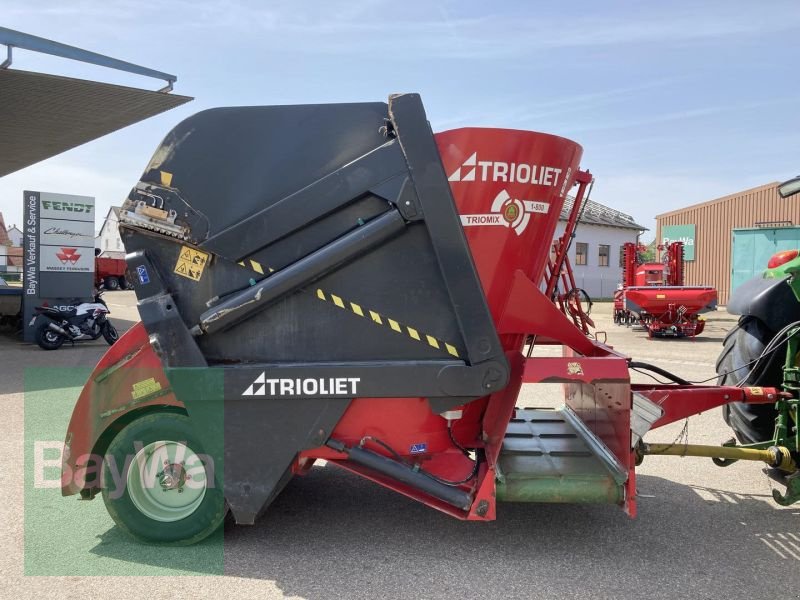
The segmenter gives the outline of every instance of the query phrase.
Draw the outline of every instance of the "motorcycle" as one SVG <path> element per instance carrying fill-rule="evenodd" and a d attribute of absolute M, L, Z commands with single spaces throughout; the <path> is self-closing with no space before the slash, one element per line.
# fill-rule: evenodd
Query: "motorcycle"
<path fill-rule="evenodd" d="M 35 335 L 36 342 L 43 350 L 56 350 L 66 341 L 70 341 L 74 345 L 75 341 L 96 340 L 102 335 L 108 344 L 112 345 L 119 339 L 119 335 L 115 327 L 107 317 L 110 311 L 102 297 L 102 291 L 98 290 L 95 295 L 93 302 L 84 302 L 74 305 L 66 305 L 54 306 L 43 305 L 35 308 L 38 314 L 31 321 L 32 326 L 36 320 L 40 320 Z"/>

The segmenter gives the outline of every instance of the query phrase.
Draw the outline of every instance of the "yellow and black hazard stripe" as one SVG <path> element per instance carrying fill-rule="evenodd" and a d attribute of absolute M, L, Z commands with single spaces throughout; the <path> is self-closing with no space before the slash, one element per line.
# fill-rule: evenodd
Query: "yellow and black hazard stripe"
<path fill-rule="evenodd" d="M 237 264 L 243 267 L 249 268 L 259 274 L 263 275 L 265 274 L 265 268 L 262 264 L 257 261 L 250 259 L 246 259 L 239 262 Z M 274 272 L 274 269 L 270 267 L 267 267 L 266 270 L 270 273 Z"/>
<path fill-rule="evenodd" d="M 360 304 L 345 300 L 337 295 L 318 288 L 315 295 L 319 300 L 331 303 L 337 307 L 364 318 L 377 325 L 386 327 L 399 334 L 404 335 L 415 341 L 426 344 L 438 350 L 444 351 L 458 359 L 460 354 L 455 346 L 434 336 L 421 332 L 417 329 L 372 310 L 363 308 Z M 267 267 L 252 259 L 245 259 L 237 263 L 242 267 L 249 268 L 259 274 L 271 273 L 275 271 L 272 267 Z"/>
<path fill-rule="evenodd" d="M 393 331 L 421 343 L 425 343 L 436 349 L 445 351 L 452 356 L 459 358 L 458 349 L 453 345 L 428 334 L 424 333 L 413 327 L 405 325 L 394 319 L 385 316 L 373 310 L 365 309 L 357 303 L 348 301 L 337 295 L 318 288 L 316 292 L 317 298 L 325 302 L 329 302 L 342 309 L 369 320 L 378 325 L 387 327 Z"/>

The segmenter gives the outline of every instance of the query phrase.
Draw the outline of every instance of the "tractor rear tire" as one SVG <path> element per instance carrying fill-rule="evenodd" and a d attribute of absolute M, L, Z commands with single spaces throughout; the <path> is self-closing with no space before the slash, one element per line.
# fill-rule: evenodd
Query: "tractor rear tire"
<path fill-rule="evenodd" d="M 163 412 L 146 415 L 130 423 L 115 436 L 107 450 L 103 470 L 104 481 L 102 496 L 110 516 L 123 531 L 141 542 L 163 545 L 190 545 L 200 541 L 216 531 L 223 522 L 227 511 L 221 486 L 214 476 L 213 460 L 203 455 L 202 446 L 187 416 L 180 414 Z"/>
<path fill-rule="evenodd" d="M 786 353 L 779 350 L 766 357 L 750 372 L 754 365 L 747 364 L 759 357 L 774 335 L 763 322 L 753 317 L 741 317 L 737 326 L 728 332 L 723 342 L 723 349 L 716 362 L 716 369 L 718 376 L 718 385 L 736 386 L 744 379 L 744 385 L 751 386 L 780 387 L 782 382 L 782 367 Z M 773 440 L 776 412 L 773 404 L 748 404 L 736 402 L 723 406 L 723 416 L 726 422 L 734 431 L 740 443 L 747 444 Z"/>

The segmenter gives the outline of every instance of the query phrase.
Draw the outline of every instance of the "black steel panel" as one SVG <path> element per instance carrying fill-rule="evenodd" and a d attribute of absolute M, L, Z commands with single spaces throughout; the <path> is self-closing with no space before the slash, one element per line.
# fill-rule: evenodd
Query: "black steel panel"
<path fill-rule="evenodd" d="M 288 480 L 288 469 L 299 451 L 323 445 L 350 403 L 350 398 L 335 399 L 305 399 L 279 400 L 269 403 L 242 400 L 226 401 L 224 411 L 225 496 L 237 522 L 241 524 L 252 524 L 259 513 L 263 511 L 278 494 Z"/>
<path fill-rule="evenodd" d="M 278 399 L 265 403 L 262 398 L 230 397 L 224 391 L 228 387 L 227 370 L 212 368 L 193 369 L 177 368 L 166 371 L 175 394 L 184 401 L 193 426 L 203 441 L 203 449 L 213 460 L 216 483 L 224 486 L 226 499 L 237 522 L 251 525 L 257 516 L 279 493 L 289 478 L 289 467 L 299 451 L 323 445 L 351 401 L 349 398 Z"/>
<path fill-rule="evenodd" d="M 435 141 L 418 94 L 404 94 L 391 97 L 389 105 L 390 117 L 403 149 L 431 237 L 432 244 L 440 265 L 445 285 L 449 293 L 461 331 L 466 342 L 470 362 L 475 363 L 485 360 L 505 361 L 504 353 L 489 313 L 488 307 L 463 230 Z"/>
<path fill-rule="evenodd" d="M 312 222 L 292 235 L 277 241 L 261 251 L 257 251 L 250 256 L 266 267 L 279 270 L 293 263 L 332 242 L 345 232 L 351 230 L 389 210 L 392 206 L 385 200 L 373 195 L 367 195 L 316 221 Z"/>
<path fill-rule="evenodd" d="M 387 111 L 386 103 L 345 104 L 217 108 L 200 112 L 179 123 L 166 137 L 148 165 L 142 181 L 160 184 L 160 170 L 173 174 L 171 184 L 195 207 L 201 209 L 211 224 L 210 236 L 214 236 L 317 181 L 387 142 L 381 131 Z M 302 213 L 304 207 L 298 205 L 297 210 Z"/>
<path fill-rule="evenodd" d="M 232 225 L 203 242 L 201 246 L 216 254 L 235 260 L 243 258 L 348 204 L 369 191 L 371 187 L 405 173 L 405 166 L 400 149 L 394 141 L 385 144 L 337 170 L 273 204 Z"/>
<path fill-rule="evenodd" d="M 325 105 L 306 107 L 262 107 L 205 111 L 176 127 L 157 152 L 145 176 L 155 207 L 177 212 L 176 224 L 186 228 L 187 237 L 211 255 L 202 277 L 192 280 L 171 272 L 184 243 L 124 223 L 125 210 L 133 210 L 130 203 L 123 207 L 123 238 L 128 248 L 146 249 L 150 257 L 157 256 L 168 289 L 187 327 L 196 334 L 201 351 L 210 362 L 414 360 L 454 358 L 472 365 L 495 362 L 492 374 L 463 380 L 467 382 L 489 377 L 492 387 L 508 378 L 505 362 L 473 264 L 435 144 L 418 95 L 392 97 L 390 112 L 383 104 Z M 336 249 L 349 245 L 348 239 L 377 227 L 390 216 L 375 216 L 383 206 L 396 222 L 400 205 L 404 216 L 411 219 L 403 230 L 387 228 L 395 237 L 340 256 Z M 235 132 L 252 155 L 249 161 L 225 139 L 210 135 L 224 126 Z M 242 178 L 259 187 L 260 192 L 224 200 Z M 476 397 L 482 389 L 453 385 L 447 394 Z M 285 154 L 276 154 L 276 143 L 286 152 L 311 152 L 311 159 L 299 154 L 288 169 Z M 336 136 L 359 140 L 358 149 L 345 152 Z M 216 161 L 215 181 L 208 180 L 209 172 L 196 169 L 210 159 Z M 323 161 L 322 147 L 343 162 Z M 273 190 L 299 190 L 282 197 Z M 264 248 L 251 255 L 247 248 Z M 363 188 L 371 187 L 383 200 Z M 308 131 L 310 123 L 322 129 Z M 288 132 L 286 122 L 297 126 Z"/>
<path fill-rule="evenodd" d="M 138 308 L 142 321 L 150 336 L 150 343 L 165 367 L 206 367 L 207 363 L 181 316 L 177 303 L 166 288 L 159 270 L 149 259 L 145 251 L 141 250 L 129 254 L 126 258 L 129 272 L 136 273 L 137 289 L 139 299 Z"/>
<path fill-rule="evenodd" d="M 328 245 L 297 261 L 293 264 L 248 288 L 225 298 L 200 315 L 199 326 L 204 333 L 209 334 L 227 329 L 268 306 L 283 296 L 310 284 L 349 260 L 353 260 L 359 254 L 366 253 L 400 232 L 404 226 L 403 219 L 397 211 L 392 210 L 354 229 Z"/>

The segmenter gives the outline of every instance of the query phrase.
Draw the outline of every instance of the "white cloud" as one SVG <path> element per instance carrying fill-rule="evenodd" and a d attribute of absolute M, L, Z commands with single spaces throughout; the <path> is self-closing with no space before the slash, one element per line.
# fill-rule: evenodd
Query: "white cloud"
<path fill-rule="evenodd" d="M 79 18 L 89 25 L 115 31 L 115 35 L 131 35 L 132 28 L 145 27 L 143 16 L 159 15 L 145 24 L 153 39 L 174 31 L 204 30 L 221 37 L 257 38 L 263 49 L 290 47 L 294 53 L 358 55 L 368 52 L 386 52 L 387 58 L 488 59 L 530 57 L 532 53 L 545 58 L 548 50 L 639 45 L 673 46 L 710 40 L 768 34 L 772 36 L 796 29 L 800 12 L 796 3 L 771 3 L 769 11 L 757 3 L 709 5 L 703 3 L 680 6 L 654 4 L 647 11 L 579 11 L 566 17 L 563 13 L 532 10 L 488 11 L 475 18 L 460 4 L 399 3 L 377 0 L 356 3 L 346 0 L 317 3 L 210 0 L 203 2 L 181 0 L 165 3 L 152 0 L 118 0 L 99 3 L 80 0 L 73 2 L 20 2 L 4 8 L 4 15 L 13 25 L 30 20 Z"/>

